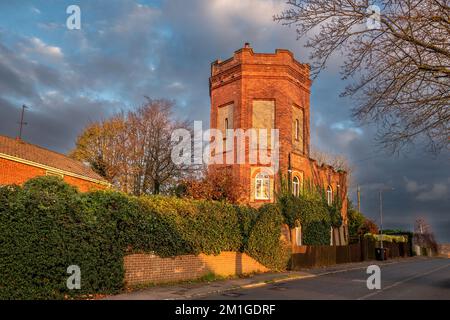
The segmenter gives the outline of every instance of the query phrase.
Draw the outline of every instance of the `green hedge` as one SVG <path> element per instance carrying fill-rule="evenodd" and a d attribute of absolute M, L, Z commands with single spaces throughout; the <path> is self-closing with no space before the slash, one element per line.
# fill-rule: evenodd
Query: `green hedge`
<path fill-rule="evenodd" d="M 86 210 L 87 198 L 83 199 L 74 188 L 54 178 L 30 180 L 22 189 L 6 187 L 2 188 L 2 207 L 0 213 L 0 299 L 60 299 L 67 295 L 101 292 L 115 292 L 122 287 L 123 272 L 121 247 L 117 235 L 116 222 L 108 216 L 111 212 L 102 213 L 95 209 L 91 211 Z M 68 265 L 78 265 L 82 271 L 82 289 L 78 291 L 67 290 L 66 281 L 69 276 L 66 272 Z"/>
<path fill-rule="evenodd" d="M 328 205 L 326 199 L 325 192 L 322 188 L 311 183 L 311 181 L 306 181 L 303 189 L 298 196 L 294 196 L 288 186 L 288 180 L 284 177 L 280 175 L 281 185 L 281 189 L 277 195 L 277 203 L 286 223 L 291 228 L 297 227 L 297 224 L 300 223 L 302 227 L 302 243 L 305 245 L 330 245 L 330 231 L 331 227 L 337 228 L 341 226 L 343 221 L 341 213 L 342 203 L 338 195 L 336 194 L 332 206 Z"/>
<path fill-rule="evenodd" d="M 284 245 L 284 244 L 280 239 L 280 233 L 273 232 L 273 230 L 281 230 L 281 227 L 284 221 L 278 207 L 273 204 L 267 204 L 260 208 L 260 212 L 259 217 L 249 235 L 248 244 L 246 251 L 248 254 L 266 266 L 276 270 L 281 270 L 286 269 L 290 255 L 289 247 Z"/>
<path fill-rule="evenodd" d="M 330 224 L 324 221 L 314 221 L 307 224 L 302 228 L 303 236 L 303 243 L 306 245 L 330 245 Z"/>
<path fill-rule="evenodd" d="M 65 297 L 99 293 L 115 293 L 123 289 L 123 256 L 130 253 L 151 252 L 163 257 L 199 253 L 216 254 L 228 250 L 246 252 L 268 267 L 281 268 L 285 265 L 285 251 L 279 240 L 282 218 L 275 206 L 266 206 L 258 210 L 248 207 L 209 201 L 199 201 L 162 196 L 132 197 L 117 192 L 105 191 L 81 193 L 56 177 L 40 177 L 29 181 L 23 187 L 9 186 L 0 188 L 0 299 L 61 299 Z M 78 265 L 81 269 L 81 290 L 67 290 L 66 281 L 69 276 L 66 272 L 68 265 Z"/>
<path fill-rule="evenodd" d="M 330 212 L 332 207 L 330 207 L 323 201 L 321 197 L 313 194 L 303 194 L 298 197 L 294 196 L 291 194 L 284 194 L 278 197 L 278 202 L 281 212 L 290 228 L 296 227 L 299 222 L 302 227 L 302 243 L 305 245 L 326 245 L 330 244 L 330 229 L 334 221 L 333 218 L 336 216 Z"/>

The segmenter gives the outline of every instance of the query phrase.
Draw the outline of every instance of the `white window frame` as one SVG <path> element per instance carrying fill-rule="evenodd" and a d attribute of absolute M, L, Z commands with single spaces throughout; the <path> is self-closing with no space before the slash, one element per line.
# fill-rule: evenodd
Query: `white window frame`
<path fill-rule="evenodd" d="M 269 174 L 261 172 L 256 175 L 255 180 L 255 199 L 260 200 L 270 200 L 270 178 Z M 260 184 L 261 185 L 260 194 L 258 194 L 258 184 Z M 265 192 L 264 191 L 263 193 L 265 185 L 267 188 L 267 193 L 266 191 L 267 196 L 264 196 Z"/>
<path fill-rule="evenodd" d="M 326 194 L 327 192 L 327 203 L 330 207 L 333 203 L 333 190 L 331 186 L 328 186 L 327 189 Z"/>
<path fill-rule="evenodd" d="M 300 179 L 296 176 L 293 177 L 292 185 L 292 189 L 293 195 L 298 197 L 300 193 Z"/>

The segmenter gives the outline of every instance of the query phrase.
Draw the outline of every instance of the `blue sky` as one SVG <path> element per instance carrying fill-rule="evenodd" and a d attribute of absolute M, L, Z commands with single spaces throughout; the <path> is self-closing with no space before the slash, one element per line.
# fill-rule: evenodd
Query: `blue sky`
<path fill-rule="evenodd" d="M 144 96 L 176 99 L 178 114 L 191 120 L 202 120 L 209 124 L 209 106 L 208 79 L 212 61 L 229 57 L 246 42 L 250 42 L 255 52 L 273 52 L 277 47 L 291 50 L 299 61 L 308 63 L 308 51 L 303 47 L 304 39 L 296 40 L 295 30 L 272 21 L 272 16 L 287 7 L 284 1 L 260 0 L 208 0 L 134 1 L 130 0 L 78 1 L 49 0 L 45 1 L 0 1 L 0 134 L 16 137 L 20 108 L 23 103 L 31 106 L 26 115 L 25 140 L 65 153 L 73 148 L 76 137 L 88 122 L 105 118 L 117 111 L 134 107 L 144 102 Z M 313 82 L 311 100 L 311 121 L 312 145 L 325 151 L 346 155 L 354 167 L 351 190 L 353 199 L 356 184 L 360 184 L 362 192 L 362 212 L 378 221 L 378 202 L 377 189 L 386 184 L 396 189 L 387 193 L 384 200 L 385 226 L 412 229 L 416 217 L 423 216 L 429 221 L 441 241 L 450 241 L 450 200 L 449 155 L 446 150 L 437 157 L 427 154 L 420 142 L 396 157 L 380 149 L 375 140 L 376 125 L 362 126 L 352 121 L 350 115 L 353 104 L 351 99 L 338 98 L 346 83 L 340 79 L 339 67 L 346 56 L 333 56 L 325 71 Z M 81 30 L 67 30 L 66 25 L 66 7 L 73 4 L 81 7 Z"/>

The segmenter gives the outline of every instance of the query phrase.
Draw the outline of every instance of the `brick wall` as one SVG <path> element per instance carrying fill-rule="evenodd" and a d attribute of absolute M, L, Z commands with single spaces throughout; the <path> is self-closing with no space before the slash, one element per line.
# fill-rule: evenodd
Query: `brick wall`
<path fill-rule="evenodd" d="M 131 286 L 140 284 L 159 283 L 187 280 L 192 280 L 203 276 L 209 273 L 213 273 L 217 275 L 226 276 L 236 275 L 257 272 L 265 272 L 269 271 L 268 269 L 246 254 L 234 252 L 223 252 L 216 256 L 201 254 L 197 256 L 195 255 L 184 255 L 171 258 L 162 258 L 156 255 L 148 254 L 135 254 L 129 255 L 124 258 L 125 275 L 125 281 L 126 285 Z"/>
<path fill-rule="evenodd" d="M 14 184 L 21 185 L 30 179 L 39 176 L 46 176 L 46 170 L 42 168 L 35 167 L 30 165 L 6 159 L 0 157 L 0 185 L 5 185 Z M 105 189 L 105 186 L 100 185 L 92 182 L 75 177 L 64 175 L 63 180 L 69 184 L 77 187 L 81 192 L 85 192 L 94 189 Z"/>
<path fill-rule="evenodd" d="M 0 185 L 19 184 L 19 185 L 34 177 L 39 176 L 47 174 L 44 169 L 38 168 L 6 159 L 0 157 Z"/>

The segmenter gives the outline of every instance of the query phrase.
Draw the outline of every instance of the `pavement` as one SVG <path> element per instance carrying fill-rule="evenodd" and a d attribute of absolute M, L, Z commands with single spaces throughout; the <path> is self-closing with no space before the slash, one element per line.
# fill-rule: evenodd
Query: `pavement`
<path fill-rule="evenodd" d="M 235 290 L 205 297 L 209 300 L 248 300 L 252 299 L 259 300 L 366 300 L 450 300 L 450 260 L 445 258 L 409 258 L 402 262 L 388 264 L 384 263 L 371 262 L 380 266 L 381 272 L 381 288 L 369 290 L 366 283 L 369 276 L 364 268 L 350 268 L 344 271 L 319 274 L 315 277 L 272 284 L 263 287 L 246 290 Z"/>
<path fill-rule="evenodd" d="M 450 299 L 450 260 L 442 258 L 413 257 L 395 259 L 384 261 L 367 261 L 359 263 L 342 264 L 328 267 L 278 273 L 264 273 L 242 278 L 185 284 L 158 286 L 107 297 L 104 299 L 115 300 L 154 300 L 215 299 L 235 300 L 248 299 L 294 299 L 412 299 L 417 298 Z M 367 290 L 366 281 L 369 276 L 366 272 L 367 266 L 375 264 L 381 267 L 382 290 Z"/>

